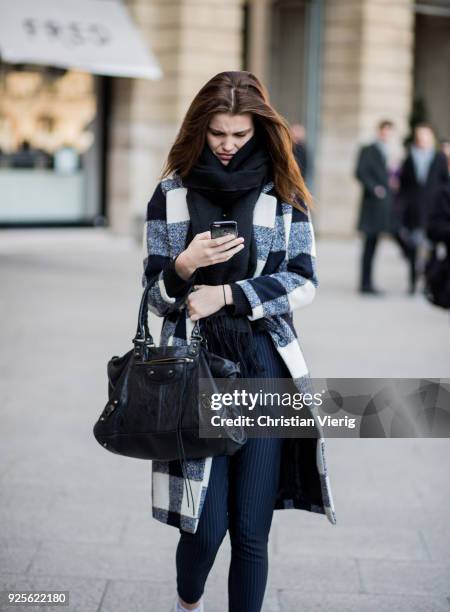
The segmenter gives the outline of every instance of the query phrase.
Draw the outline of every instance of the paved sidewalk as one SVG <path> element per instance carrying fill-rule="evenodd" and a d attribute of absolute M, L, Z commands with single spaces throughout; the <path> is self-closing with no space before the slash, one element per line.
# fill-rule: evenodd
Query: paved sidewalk
<path fill-rule="evenodd" d="M 70 590 L 69 612 L 168 612 L 175 596 L 174 554 L 179 532 L 152 519 L 149 463 L 105 453 L 92 436 L 92 427 L 107 399 L 106 362 L 113 355 L 129 350 L 135 327 L 142 269 L 141 252 L 129 239 L 112 237 L 106 229 L 3 231 L 0 240 L 1 387 L 0 536 L 0 589 Z M 339 524 L 331 526 L 324 516 L 297 510 L 276 511 L 270 536 L 270 570 L 264 612 L 429 612 L 450 610 L 450 440 L 430 439 L 347 440 L 329 439 L 327 455 Z M 450 351 L 448 314 L 427 304 L 422 296 L 406 296 L 406 268 L 393 243 L 382 242 L 376 272 L 377 284 L 388 291 L 384 298 L 362 297 L 355 293 L 359 242 L 318 241 L 320 288 L 314 304 L 296 314 L 297 329 L 312 375 L 319 377 L 449 377 Z M 227 612 L 226 580 L 230 552 L 227 538 L 219 552 L 206 588 L 206 612 Z M 159 322 L 152 319 L 152 330 L 156 334 Z"/>

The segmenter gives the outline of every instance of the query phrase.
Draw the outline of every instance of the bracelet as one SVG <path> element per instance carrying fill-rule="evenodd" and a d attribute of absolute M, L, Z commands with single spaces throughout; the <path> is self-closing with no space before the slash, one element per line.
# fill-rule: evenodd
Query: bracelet
<path fill-rule="evenodd" d="M 225 286 L 223 285 L 222 285 L 224 297 L 224 301 L 225 305 L 227 305 L 226 298 L 225 290 Z"/>

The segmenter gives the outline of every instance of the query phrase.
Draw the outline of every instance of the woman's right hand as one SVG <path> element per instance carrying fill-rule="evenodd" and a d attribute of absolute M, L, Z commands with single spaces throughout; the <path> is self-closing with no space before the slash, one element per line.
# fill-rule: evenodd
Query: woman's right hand
<path fill-rule="evenodd" d="M 210 230 L 196 234 L 186 249 L 179 254 L 175 261 L 175 268 L 178 274 L 186 281 L 194 272 L 197 268 L 217 264 L 229 260 L 231 257 L 244 248 L 244 237 L 235 237 L 231 234 L 212 239 Z"/>

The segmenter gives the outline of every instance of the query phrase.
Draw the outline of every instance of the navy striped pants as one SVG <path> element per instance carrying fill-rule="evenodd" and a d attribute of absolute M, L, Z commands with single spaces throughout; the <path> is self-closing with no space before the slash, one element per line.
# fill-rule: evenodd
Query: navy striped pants
<path fill-rule="evenodd" d="M 232 551 L 228 578 L 229 612 L 260 612 L 262 605 L 268 576 L 268 554 L 267 547 L 279 479 L 282 438 L 249 438 L 243 447 L 234 456 L 217 456 L 213 458 L 209 483 L 196 534 L 180 531 L 181 535 L 176 552 L 177 588 L 179 596 L 187 603 L 194 603 L 202 596 L 207 578 L 225 534 L 229 531 Z M 257 344 L 258 358 L 265 369 L 262 378 L 289 378 L 290 374 L 278 353 L 268 333 L 264 331 L 254 331 L 254 339 Z"/>

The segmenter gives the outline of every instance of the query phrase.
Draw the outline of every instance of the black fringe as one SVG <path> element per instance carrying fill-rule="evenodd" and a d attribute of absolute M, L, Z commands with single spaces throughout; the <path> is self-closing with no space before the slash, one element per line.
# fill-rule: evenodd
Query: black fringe
<path fill-rule="evenodd" d="M 240 378 L 250 378 L 255 377 L 260 373 L 264 372 L 265 369 L 259 361 L 253 340 L 253 332 L 250 322 L 247 317 L 235 317 L 221 311 L 216 314 L 200 320 L 200 329 L 207 342 L 208 350 L 224 358 L 240 363 L 241 369 Z"/>

